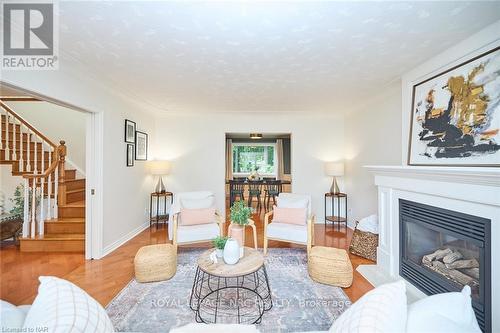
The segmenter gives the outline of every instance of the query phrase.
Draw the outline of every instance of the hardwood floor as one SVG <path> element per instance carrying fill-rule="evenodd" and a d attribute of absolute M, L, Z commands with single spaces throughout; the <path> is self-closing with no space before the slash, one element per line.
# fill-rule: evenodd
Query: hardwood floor
<path fill-rule="evenodd" d="M 101 260 L 86 261 L 81 253 L 22 253 L 12 244 L 2 245 L 0 252 L 0 299 L 16 304 L 30 304 L 36 295 L 38 284 L 37 276 L 44 275 L 58 276 L 73 282 L 86 291 L 104 306 L 108 304 L 129 282 L 134 275 L 133 259 L 138 249 L 144 245 L 168 242 L 166 227 L 162 226 L 159 228 L 153 227 L 142 232 L 137 236 Z M 352 229 L 343 229 L 339 232 L 331 226 L 316 224 L 315 230 L 316 245 L 321 245 L 347 249 L 352 235 Z M 350 299 L 355 301 L 374 287 L 355 270 L 352 287 L 343 289 Z M 257 226 L 259 247 L 262 247 L 263 237 L 263 223 L 258 215 L 253 216 Z M 361 264 L 372 264 L 373 262 L 350 254 L 354 269 Z M 280 242 L 270 241 L 270 247 L 299 247 L 301 246 Z M 253 246 L 250 228 L 247 228 L 246 242 L 248 246 Z M 201 244 L 197 246 L 207 247 L 207 244 Z"/>

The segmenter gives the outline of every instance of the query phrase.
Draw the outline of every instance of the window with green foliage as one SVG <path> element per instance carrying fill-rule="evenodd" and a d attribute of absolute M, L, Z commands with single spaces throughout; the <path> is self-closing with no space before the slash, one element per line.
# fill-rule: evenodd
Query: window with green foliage
<path fill-rule="evenodd" d="M 248 143 L 235 143 L 232 148 L 233 152 L 233 174 L 249 174 L 255 170 L 261 175 L 276 175 L 275 154 L 275 144 L 271 143 L 254 144 Z"/>

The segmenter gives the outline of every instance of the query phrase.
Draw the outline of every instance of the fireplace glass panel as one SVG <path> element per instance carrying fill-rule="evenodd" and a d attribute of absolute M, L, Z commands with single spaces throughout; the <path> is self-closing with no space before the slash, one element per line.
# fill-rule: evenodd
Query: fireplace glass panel
<path fill-rule="evenodd" d="M 403 223 L 405 227 L 405 240 L 404 249 L 405 259 L 413 264 L 421 267 L 433 274 L 437 274 L 442 278 L 446 279 L 451 284 L 456 286 L 458 290 L 462 289 L 464 285 L 470 285 L 473 299 L 479 299 L 480 295 L 480 248 L 470 241 L 458 238 L 444 232 L 434 230 L 423 225 L 411 222 Z"/>

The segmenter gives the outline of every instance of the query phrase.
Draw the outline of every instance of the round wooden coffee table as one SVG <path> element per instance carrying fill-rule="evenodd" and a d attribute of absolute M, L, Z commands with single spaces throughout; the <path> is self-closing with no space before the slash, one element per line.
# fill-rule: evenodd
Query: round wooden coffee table
<path fill-rule="evenodd" d="M 198 263 L 190 299 L 190 307 L 195 313 L 196 322 L 211 323 L 229 323 L 252 324 L 260 323 L 264 312 L 272 309 L 272 301 L 268 278 L 264 263 L 263 255 L 256 249 L 245 247 L 243 256 L 236 265 L 226 265 L 222 258 L 218 258 L 218 264 L 212 263 L 209 257 L 214 249 L 207 250 L 198 258 Z"/>

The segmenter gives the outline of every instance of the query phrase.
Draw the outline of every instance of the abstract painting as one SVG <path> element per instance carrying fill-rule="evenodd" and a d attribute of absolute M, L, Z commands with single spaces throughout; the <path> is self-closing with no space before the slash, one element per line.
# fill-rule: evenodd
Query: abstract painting
<path fill-rule="evenodd" d="M 413 88 L 413 94 L 408 161 L 409 165 L 473 166 L 500 166 L 500 46 L 492 50 L 417 84 Z"/>

